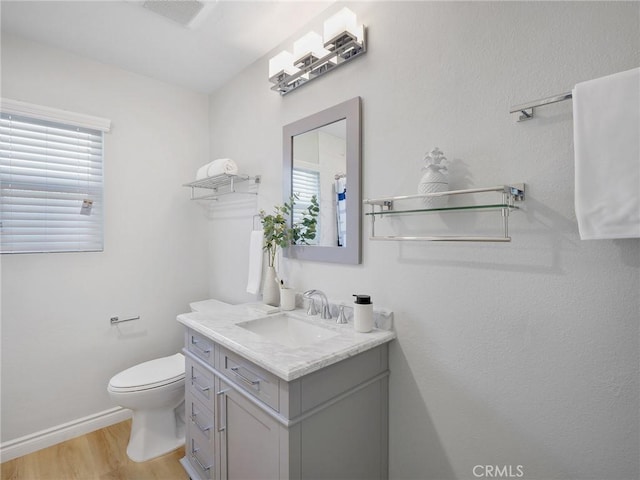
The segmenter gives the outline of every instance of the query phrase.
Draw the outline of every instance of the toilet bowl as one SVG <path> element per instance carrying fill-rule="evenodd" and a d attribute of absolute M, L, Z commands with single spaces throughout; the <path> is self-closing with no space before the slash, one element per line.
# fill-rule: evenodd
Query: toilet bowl
<path fill-rule="evenodd" d="M 184 407 L 185 363 L 184 356 L 180 353 L 171 356 L 159 358 L 136 365 L 113 376 L 109 382 L 107 390 L 112 400 L 122 407 L 131 409 L 133 413 L 130 439 L 127 449 L 128 458 L 136 462 L 143 462 L 167 453 L 184 445 Z"/>

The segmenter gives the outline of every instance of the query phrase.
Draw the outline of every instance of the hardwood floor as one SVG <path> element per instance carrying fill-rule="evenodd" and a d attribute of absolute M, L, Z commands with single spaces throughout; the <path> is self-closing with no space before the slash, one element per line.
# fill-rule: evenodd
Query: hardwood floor
<path fill-rule="evenodd" d="M 6 462 L 0 465 L 1 480 L 149 480 L 187 480 L 188 476 L 177 461 L 184 456 L 184 447 L 166 455 L 146 462 L 138 463 L 131 461 L 126 454 L 131 421 L 129 420 Z"/>

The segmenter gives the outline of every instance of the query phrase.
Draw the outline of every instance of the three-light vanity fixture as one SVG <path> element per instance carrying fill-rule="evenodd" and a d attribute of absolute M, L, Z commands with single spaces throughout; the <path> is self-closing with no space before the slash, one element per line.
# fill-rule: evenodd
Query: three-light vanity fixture
<path fill-rule="evenodd" d="M 293 52 L 283 51 L 269 60 L 269 81 L 274 84 L 271 89 L 284 95 L 325 73 L 357 57 L 366 52 L 365 27 L 357 24 L 356 14 L 348 8 L 344 8 L 324 22 L 323 37 L 314 32 L 309 32 L 294 43 Z"/>

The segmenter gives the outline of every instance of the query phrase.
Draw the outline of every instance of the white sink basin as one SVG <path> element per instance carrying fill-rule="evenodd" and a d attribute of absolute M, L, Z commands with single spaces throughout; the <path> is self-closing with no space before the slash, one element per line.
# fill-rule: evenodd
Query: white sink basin
<path fill-rule="evenodd" d="M 337 336 L 336 332 L 301 320 L 287 313 L 279 313 L 271 316 L 238 323 L 235 325 L 253 332 L 269 340 L 284 346 L 293 347 L 299 347 L 311 344 Z"/>

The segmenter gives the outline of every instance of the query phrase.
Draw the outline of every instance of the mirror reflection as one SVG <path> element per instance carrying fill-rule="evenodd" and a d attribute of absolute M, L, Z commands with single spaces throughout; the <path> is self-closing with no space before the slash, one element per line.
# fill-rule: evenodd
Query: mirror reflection
<path fill-rule="evenodd" d="M 310 204 L 313 196 L 317 197 L 320 208 L 318 219 L 318 234 L 314 240 L 308 243 L 312 245 L 336 247 L 345 247 L 347 243 L 346 192 L 347 188 L 346 137 L 346 119 L 338 121 L 293 137 L 292 191 L 298 197 L 295 204 L 293 216 L 294 222 L 300 222 L 303 213 Z"/>

